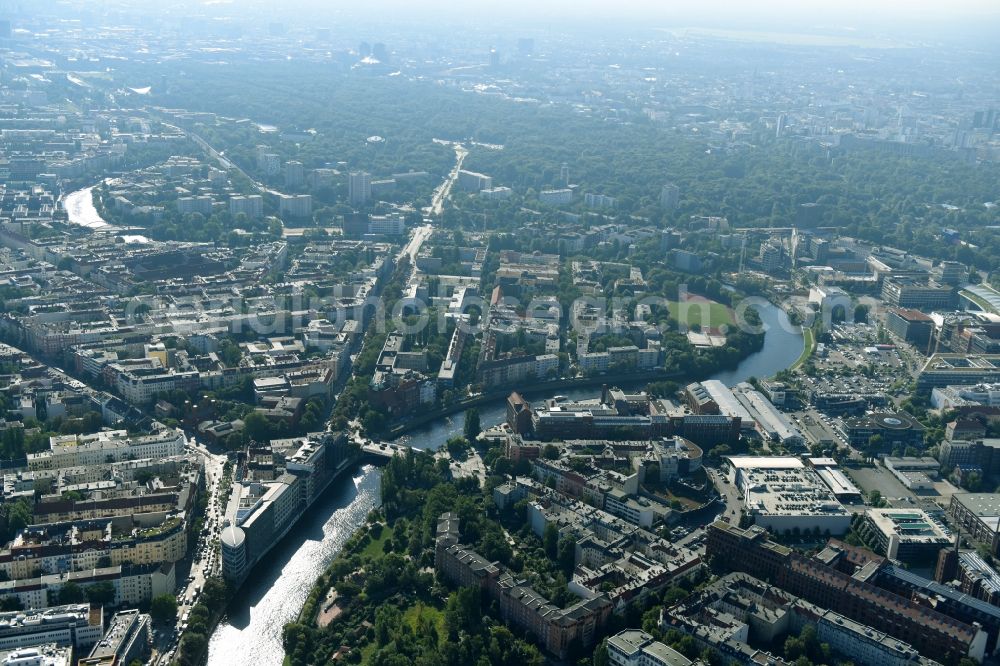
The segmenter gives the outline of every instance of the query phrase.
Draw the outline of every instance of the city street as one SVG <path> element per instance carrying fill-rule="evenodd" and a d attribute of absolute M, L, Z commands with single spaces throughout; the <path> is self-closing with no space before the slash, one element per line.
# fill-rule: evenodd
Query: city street
<path fill-rule="evenodd" d="M 203 459 L 205 467 L 205 484 L 208 501 L 202 534 L 192 533 L 193 543 L 189 543 L 188 550 L 191 559 L 178 563 L 177 597 L 178 603 L 176 634 L 168 629 L 159 629 L 154 639 L 154 650 L 150 664 L 169 663 L 180 641 L 189 612 L 197 601 L 208 577 L 221 575 L 220 554 L 218 550 L 218 541 L 221 530 L 222 511 L 219 507 L 218 498 L 219 485 L 227 457 L 223 454 L 213 453 L 193 438 L 188 438 L 187 449 Z M 186 570 L 183 565 L 190 561 L 190 569 Z M 187 577 L 183 577 L 184 571 L 188 571 Z"/>
<path fill-rule="evenodd" d="M 726 509 L 721 517 L 728 518 L 730 523 L 738 526 L 742 505 L 742 498 L 735 486 L 726 479 L 724 474 L 713 468 L 705 467 L 706 472 L 726 504 Z"/>

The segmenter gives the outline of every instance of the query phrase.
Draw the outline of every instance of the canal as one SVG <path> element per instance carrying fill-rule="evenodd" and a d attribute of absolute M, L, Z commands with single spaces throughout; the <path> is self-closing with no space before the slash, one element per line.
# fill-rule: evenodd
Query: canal
<path fill-rule="evenodd" d="M 367 465 L 349 478 L 335 481 L 326 495 L 253 573 L 231 605 L 230 616 L 216 630 L 210 640 L 208 666 L 243 666 L 248 663 L 263 666 L 280 666 L 283 659 L 281 635 L 283 625 L 295 618 L 315 581 L 370 510 L 379 503 L 379 471 Z M 803 350 L 803 338 L 780 308 L 768 305 L 758 308 L 766 333 L 763 349 L 743 360 L 736 369 L 717 374 L 713 377 L 731 385 L 753 376 L 764 378 L 790 366 Z M 414 432 L 402 440 L 422 449 L 436 449 L 452 436 L 462 434 L 464 417 L 458 413 L 452 418 Z M 483 428 L 494 425 L 505 419 L 505 401 L 479 408 Z M 596 387 L 560 392 L 571 398 L 592 398 L 600 392 Z"/>

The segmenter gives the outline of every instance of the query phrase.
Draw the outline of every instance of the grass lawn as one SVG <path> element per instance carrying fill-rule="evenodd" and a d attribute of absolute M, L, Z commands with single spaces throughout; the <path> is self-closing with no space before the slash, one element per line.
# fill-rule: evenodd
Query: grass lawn
<path fill-rule="evenodd" d="M 361 553 L 363 558 L 375 559 L 381 557 L 384 553 L 383 548 L 383 544 L 393 536 L 393 528 L 384 526 L 378 539 L 374 538 L 369 542 Z"/>
<path fill-rule="evenodd" d="M 717 328 L 723 325 L 733 325 L 733 312 L 726 306 L 718 302 L 707 300 L 699 300 L 682 303 L 676 301 L 669 301 L 670 318 L 679 322 L 682 310 L 686 321 L 684 323 L 689 327 L 697 324 L 703 328 Z"/>
<path fill-rule="evenodd" d="M 422 627 L 429 623 L 434 626 L 441 642 L 447 641 L 447 633 L 444 614 L 441 610 L 425 605 L 421 602 L 417 602 L 414 606 L 409 607 L 405 612 L 403 617 L 403 621 L 410 626 L 415 635 L 419 635 Z"/>
<path fill-rule="evenodd" d="M 817 342 L 811 328 L 803 328 L 804 348 L 798 359 L 790 366 L 789 370 L 795 370 L 801 366 L 811 357 L 815 350 Z"/>

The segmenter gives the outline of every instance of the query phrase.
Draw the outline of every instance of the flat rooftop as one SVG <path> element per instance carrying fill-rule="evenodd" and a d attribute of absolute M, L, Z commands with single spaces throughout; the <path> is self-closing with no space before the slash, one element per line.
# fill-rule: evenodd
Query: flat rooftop
<path fill-rule="evenodd" d="M 925 512 L 919 509 L 868 509 L 867 516 L 879 531 L 888 536 L 895 534 L 900 538 L 901 543 L 920 543 L 948 545 L 951 541 L 951 537 L 941 524 L 934 520 Z"/>
<path fill-rule="evenodd" d="M 1000 517 L 1000 493 L 959 493 L 953 495 L 953 499 L 963 505 L 968 511 L 981 518 L 989 517 L 994 518 Z"/>
<path fill-rule="evenodd" d="M 777 456 L 730 456 L 726 458 L 735 469 L 757 469 L 766 470 L 789 469 L 799 469 L 804 467 L 802 460 L 796 457 L 786 456 L 781 457 Z"/>

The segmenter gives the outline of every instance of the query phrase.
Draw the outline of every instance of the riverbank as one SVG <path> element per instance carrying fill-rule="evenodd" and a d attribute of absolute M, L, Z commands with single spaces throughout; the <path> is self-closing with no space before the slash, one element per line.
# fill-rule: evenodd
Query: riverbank
<path fill-rule="evenodd" d="M 810 327 L 803 330 L 804 347 L 802 352 L 798 359 L 789 368 L 789 370 L 796 370 L 808 361 L 816 349 L 817 341 L 814 333 Z"/>
<path fill-rule="evenodd" d="M 207 662 L 209 666 L 243 666 L 250 664 L 277 666 L 283 662 L 282 629 L 285 624 L 295 620 L 318 577 L 341 550 L 343 545 L 365 521 L 369 512 L 381 505 L 381 475 L 374 466 L 364 465 L 353 469 L 333 484 L 280 543 L 276 544 L 265 559 L 258 563 L 253 573 L 231 600 L 228 612 L 210 638 Z"/>
<path fill-rule="evenodd" d="M 315 503 L 321 499 L 329 487 L 345 472 L 356 468 L 360 460 L 360 455 L 354 455 L 350 459 L 346 459 L 335 469 L 330 471 L 328 477 L 319 489 L 315 490 L 311 499 L 304 504 L 298 514 L 294 518 L 290 518 L 285 528 L 279 534 L 272 536 L 270 545 L 254 556 L 252 561 L 247 562 L 237 581 L 230 581 L 230 585 L 237 591 L 251 574 L 256 566 L 267 557 L 268 553 L 276 546 L 292 531 Z M 233 505 L 232 512 L 227 519 L 235 522 L 235 505 Z"/>
<path fill-rule="evenodd" d="M 617 386 L 623 384 L 649 383 L 659 381 L 669 381 L 683 377 L 685 373 L 681 371 L 667 371 L 662 369 L 650 372 L 627 372 L 585 377 L 568 378 L 537 383 L 517 391 L 527 397 L 543 393 L 551 393 L 569 389 L 576 389 L 606 385 Z M 471 408 L 506 400 L 514 388 L 507 387 L 486 393 L 420 414 L 392 428 L 385 439 L 392 440 L 421 427 L 432 421 L 459 413 Z"/>
<path fill-rule="evenodd" d="M 537 383 L 515 388 L 527 397 L 542 399 L 564 394 L 571 399 L 594 398 L 594 388 L 606 383 L 628 389 L 654 381 L 714 379 L 731 386 L 752 378 L 768 378 L 789 367 L 800 355 L 803 349 L 803 335 L 799 327 L 791 324 L 785 312 L 773 304 L 756 306 L 766 333 L 762 347 L 744 358 L 734 368 L 716 371 L 708 376 L 691 373 L 660 371 L 652 376 L 629 373 L 572 379 L 575 384 Z M 474 402 L 466 401 L 418 415 L 402 424 L 397 424 L 386 437 L 402 441 L 416 448 L 432 450 L 443 447 L 449 438 L 462 435 L 463 420 L 455 415 L 473 406 L 478 409 L 483 430 L 496 425 L 506 420 L 506 400 L 511 388 L 476 397 Z"/>
<path fill-rule="evenodd" d="M 380 505 L 381 474 L 373 465 L 358 469 L 351 479 L 332 484 L 326 498 L 315 506 L 257 568 L 230 605 L 230 612 L 210 639 L 208 666 L 243 666 L 247 663 L 278 666 L 286 656 L 281 642 L 284 623 L 296 621 L 314 585 L 356 530 L 365 525 L 369 512 Z M 741 361 L 736 368 L 719 372 L 711 377 L 732 385 L 753 376 L 768 377 L 787 367 L 800 355 L 803 348 L 803 337 L 793 326 L 781 326 L 779 308 L 762 305 L 758 310 L 767 331 L 762 348 Z M 463 419 L 432 413 L 407 423 L 407 432 L 399 436 L 416 448 L 433 450 L 442 447 L 449 437 L 462 434 Z M 480 414 L 483 430 L 505 420 L 507 389 L 498 396 L 477 396 Z M 590 386 L 556 388 L 551 384 L 536 385 L 530 395 L 564 394 L 572 399 L 593 397 L 592 387 L 611 382 L 608 376 L 591 378 Z M 634 374 L 626 374 L 632 382 L 644 380 Z M 451 412 L 464 411 L 468 407 L 463 403 Z"/>

